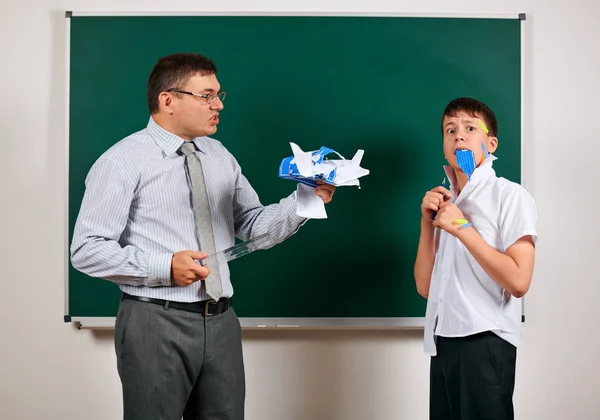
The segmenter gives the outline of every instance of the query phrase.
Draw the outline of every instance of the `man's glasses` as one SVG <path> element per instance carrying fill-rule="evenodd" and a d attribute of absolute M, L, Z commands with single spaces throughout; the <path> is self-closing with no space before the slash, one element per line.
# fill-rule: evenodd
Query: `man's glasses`
<path fill-rule="evenodd" d="M 219 92 L 219 93 L 215 95 L 207 94 L 200 94 L 192 92 L 180 90 L 176 88 L 171 88 L 165 91 L 168 92 L 173 92 L 191 95 L 197 97 L 203 98 L 208 104 L 212 104 L 215 102 L 217 98 L 222 102 L 224 101 L 226 96 L 226 92 Z"/>

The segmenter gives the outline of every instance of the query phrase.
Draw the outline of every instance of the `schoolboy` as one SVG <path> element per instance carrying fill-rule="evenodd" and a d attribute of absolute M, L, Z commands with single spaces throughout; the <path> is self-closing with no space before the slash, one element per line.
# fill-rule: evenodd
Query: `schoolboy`
<path fill-rule="evenodd" d="M 431 356 L 430 373 L 430 420 L 514 419 L 512 399 L 515 377 L 516 349 L 519 343 L 521 316 L 521 298 L 529 289 L 534 267 L 537 213 L 534 201 L 528 192 L 518 184 L 497 176 L 492 166 L 498 146 L 498 124 L 493 111 L 480 101 L 470 98 L 458 98 L 448 104 L 442 116 L 443 148 L 448 165 L 444 169 L 452 188 L 436 187 L 426 193 L 421 204 L 421 231 L 415 267 L 415 278 L 418 293 L 428 299 L 424 340 L 424 351 Z M 466 155 L 472 160 L 473 173 L 462 164 Z"/>

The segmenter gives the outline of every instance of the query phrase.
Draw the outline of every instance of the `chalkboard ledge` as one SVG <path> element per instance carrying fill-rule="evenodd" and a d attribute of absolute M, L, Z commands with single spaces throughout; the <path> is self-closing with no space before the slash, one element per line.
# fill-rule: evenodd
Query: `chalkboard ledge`
<path fill-rule="evenodd" d="M 247 318 L 241 317 L 240 321 L 242 328 L 246 330 L 273 329 L 281 330 L 285 329 L 300 330 L 330 329 L 375 330 L 406 329 L 422 329 L 426 320 L 422 317 L 399 317 L 395 318 L 391 317 L 387 318 L 383 317 L 361 318 Z M 78 329 L 114 329 L 115 325 L 115 317 L 72 317 L 71 321 L 76 323 Z"/>

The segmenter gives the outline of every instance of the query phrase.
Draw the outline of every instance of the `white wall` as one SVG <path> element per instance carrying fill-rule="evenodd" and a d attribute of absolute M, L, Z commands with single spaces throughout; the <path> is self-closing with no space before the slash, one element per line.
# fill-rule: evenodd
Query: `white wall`
<path fill-rule="evenodd" d="M 600 287 L 596 239 L 600 231 L 598 220 L 600 170 L 594 167 L 599 140 L 597 127 L 600 92 L 600 38 L 600 3 L 594 0 L 416 1 L 391 0 L 345 1 L 343 9 L 332 0 L 268 0 L 211 2 L 187 0 L 104 1 L 2 0 L 0 8 L 1 81 L 0 216 L 0 419 L 106 420 L 121 416 L 120 386 L 116 371 L 111 332 L 76 331 L 71 324 L 62 324 L 66 251 L 65 236 L 64 44 L 64 10 L 127 11 L 156 10 L 207 11 L 341 11 L 439 13 L 527 13 L 527 127 L 524 182 L 538 201 L 540 238 L 534 284 L 528 295 L 522 347 L 519 352 L 515 402 L 518 419 L 599 419 L 600 389 L 598 314 Z M 427 419 L 428 359 L 422 354 L 420 332 L 246 332 L 244 336 L 248 388 L 247 411 L 249 420 L 302 420 Z M 468 52 L 469 40 L 449 33 L 449 48 Z"/>

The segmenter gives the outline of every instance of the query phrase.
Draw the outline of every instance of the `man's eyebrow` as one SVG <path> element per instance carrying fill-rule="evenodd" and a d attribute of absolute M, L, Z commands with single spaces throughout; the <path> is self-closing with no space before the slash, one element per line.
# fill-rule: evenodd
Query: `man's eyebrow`
<path fill-rule="evenodd" d="M 446 123 L 445 122 L 444 127 L 447 127 L 448 125 L 452 125 L 456 124 L 452 121 L 450 121 Z"/>

